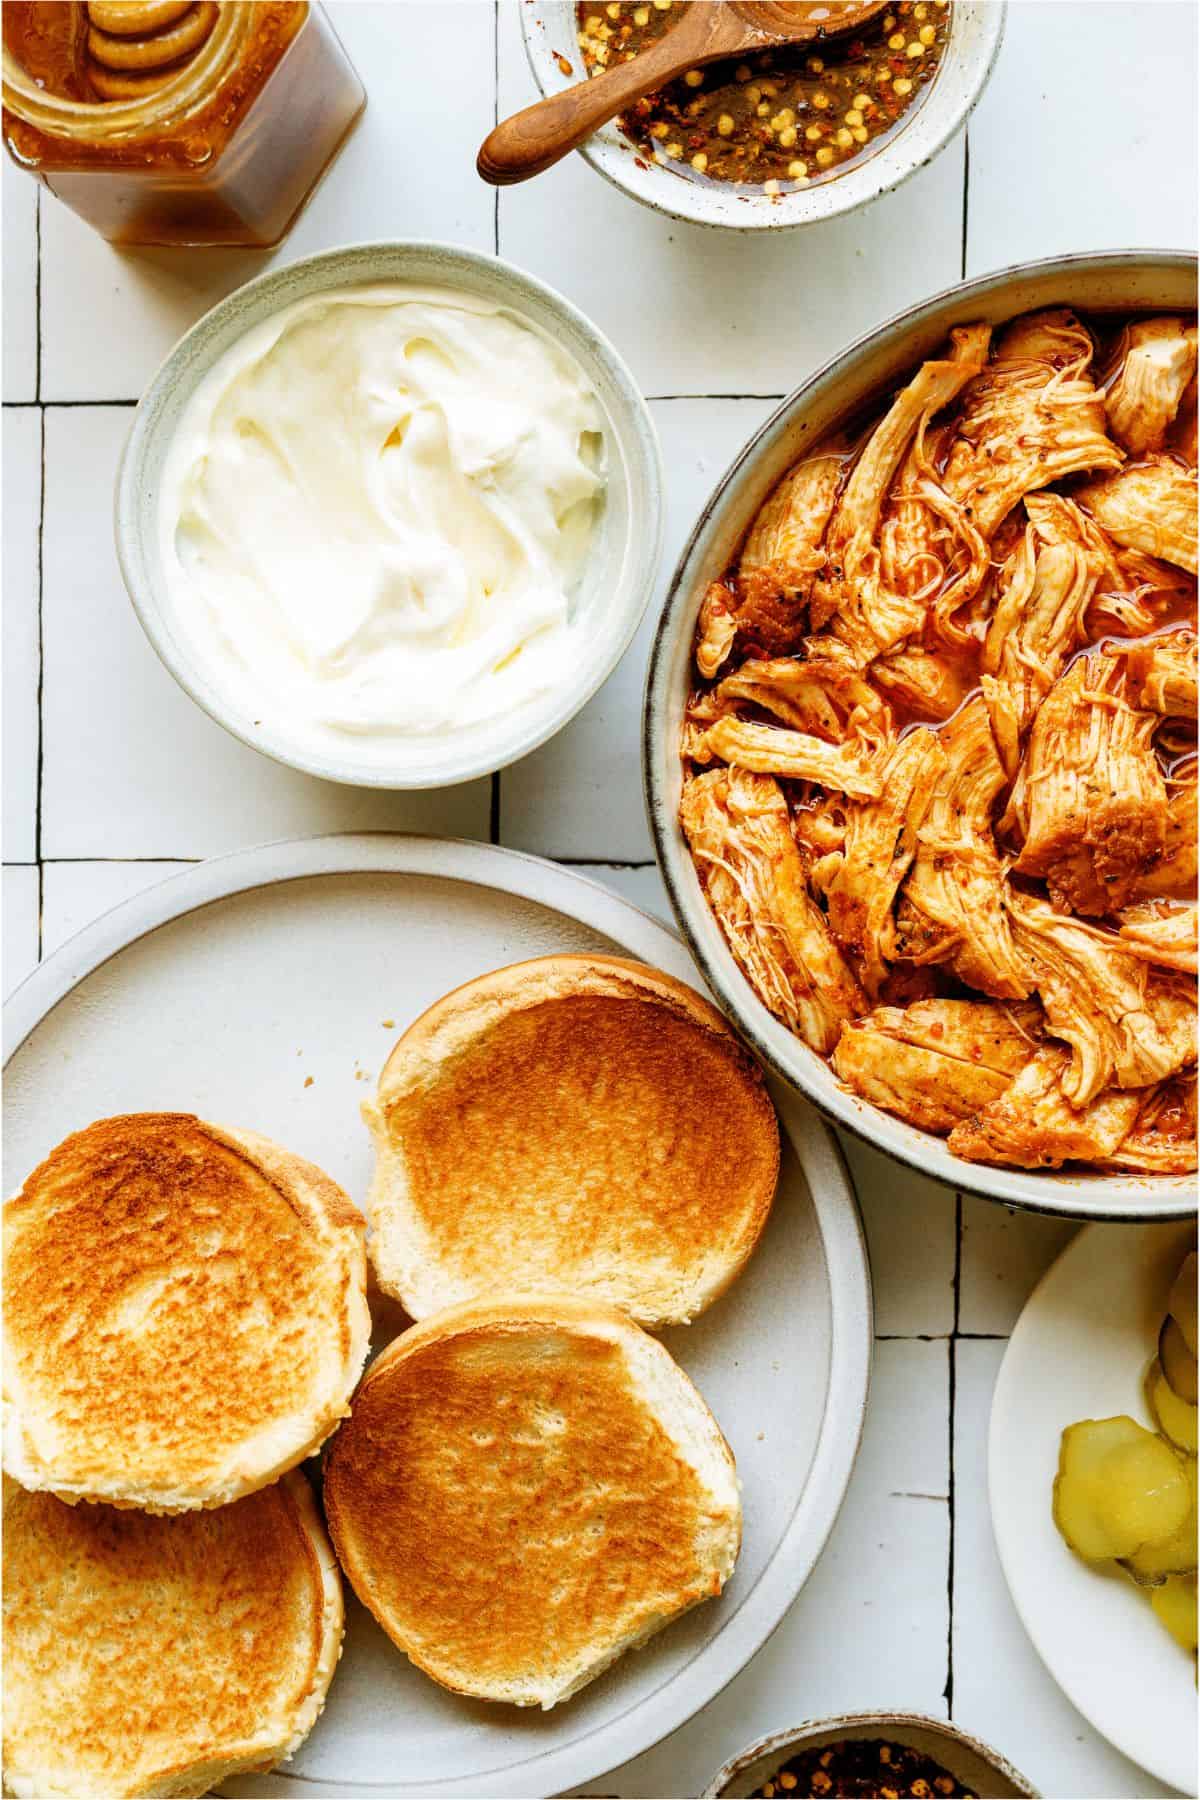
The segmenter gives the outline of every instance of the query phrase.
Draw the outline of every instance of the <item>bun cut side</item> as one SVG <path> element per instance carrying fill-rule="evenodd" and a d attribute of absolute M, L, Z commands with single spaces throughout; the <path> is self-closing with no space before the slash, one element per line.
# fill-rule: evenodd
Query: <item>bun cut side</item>
<path fill-rule="evenodd" d="M 325 1511 L 342 1566 L 363 1603 L 413 1662 L 445 1687 L 480 1698 L 548 1709 L 578 1691 L 620 1655 L 696 1604 L 719 1593 L 733 1570 L 740 1544 L 741 1509 L 732 1454 L 704 1401 L 664 1348 L 613 1308 L 581 1301 L 507 1296 L 450 1310 L 407 1331 L 372 1365 L 326 1458 Z"/>
<path fill-rule="evenodd" d="M 656 970 L 615 957 L 554 956 L 506 968 L 473 981 L 432 1006 L 399 1040 L 364 1111 L 378 1155 L 368 1206 L 371 1256 L 381 1285 L 416 1318 L 496 1292 L 563 1293 L 617 1305 L 647 1327 L 690 1321 L 724 1291 L 750 1256 L 768 1216 L 779 1170 L 779 1128 L 760 1071 L 714 1008 L 692 989 Z"/>
<path fill-rule="evenodd" d="M 136 1114 L 99 1121 L 61 1143 L 5 1208 L 4 1468 L 26 1488 L 166 1512 L 221 1505 L 264 1486 L 317 1448 L 345 1414 L 369 1344 L 363 1219 L 342 1191 L 324 1172 L 256 1134 L 221 1128 L 185 1114 Z"/>
<path fill-rule="evenodd" d="M 4 1479 L 4 1791 L 33 1800 L 124 1800 L 128 1796 L 201 1796 L 227 1776 L 270 1767 L 296 1750 L 320 1713 L 341 1649 L 343 1610 L 340 1577 L 311 1492 L 303 1476 L 291 1474 L 271 1488 L 216 1510 L 173 1518 L 99 1505 L 66 1505 L 50 1494 L 29 1492 Z"/>

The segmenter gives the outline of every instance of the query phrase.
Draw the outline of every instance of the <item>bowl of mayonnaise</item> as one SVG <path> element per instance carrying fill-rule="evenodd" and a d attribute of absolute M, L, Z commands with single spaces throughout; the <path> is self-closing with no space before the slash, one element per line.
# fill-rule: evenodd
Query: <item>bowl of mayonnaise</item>
<path fill-rule="evenodd" d="M 450 245 L 421 241 L 364 244 L 322 253 L 258 277 L 213 308 L 172 350 L 139 403 L 116 481 L 116 540 L 122 572 L 136 612 L 159 657 L 193 699 L 236 736 L 279 761 L 334 781 L 398 789 L 442 786 L 491 772 L 529 753 L 573 717 L 614 668 L 632 639 L 653 587 L 662 541 L 662 463 L 649 408 L 614 347 L 562 296 L 505 262 Z"/>

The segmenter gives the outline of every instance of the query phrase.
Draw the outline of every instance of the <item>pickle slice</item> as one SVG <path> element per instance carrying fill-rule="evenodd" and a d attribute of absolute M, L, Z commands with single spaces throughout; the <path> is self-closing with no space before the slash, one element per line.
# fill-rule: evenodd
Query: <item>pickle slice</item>
<path fill-rule="evenodd" d="M 1175 1444 L 1194 1455 L 1200 1444 L 1198 1429 L 1198 1407 L 1179 1398 L 1168 1383 L 1161 1364 L 1155 1359 L 1147 1373 L 1145 1387 L 1147 1403 L 1162 1433 Z"/>
<path fill-rule="evenodd" d="M 1197 1462 L 1193 1456 L 1181 1459 L 1190 1492 L 1190 1506 L 1184 1522 L 1174 1535 L 1158 1545 L 1143 1545 L 1129 1557 L 1122 1560 L 1122 1565 L 1138 1584 L 1144 1586 L 1159 1586 L 1170 1577 L 1194 1574 L 1198 1565 Z"/>
<path fill-rule="evenodd" d="M 1195 1358 L 1197 1354 L 1197 1254 L 1193 1251 L 1184 1261 L 1175 1278 L 1168 1301 L 1168 1312 L 1177 1320 L 1188 1347 Z"/>
<path fill-rule="evenodd" d="M 1200 1397 L 1197 1378 L 1197 1358 L 1189 1349 L 1178 1321 L 1169 1314 L 1164 1320 L 1159 1339 L 1158 1349 L 1159 1359 L 1169 1386 L 1180 1399 L 1195 1405 Z"/>
<path fill-rule="evenodd" d="M 1151 1604 L 1160 1621 L 1183 1648 L 1194 1652 L 1197 1648 L 1197 1586 L 1195 1576 L 1174 1575 L 1150 1594 Z"/>
<path fill-rule="evenodd" d="M 1066 1428 L 1062 1434 L 1058 1474 L 1054 1482 L 1053 1509 L 1054 1521 L 1069 1546 L 1088 1562 L 1128 1557 L 1146 1544 L 1165 1544 L 1183 1525 L 1189 1509 L 1190 1488 L 1180 1460 L 1168 1444 L 1124 1414 L 1109 1419 L 1080 1421 Z"/>

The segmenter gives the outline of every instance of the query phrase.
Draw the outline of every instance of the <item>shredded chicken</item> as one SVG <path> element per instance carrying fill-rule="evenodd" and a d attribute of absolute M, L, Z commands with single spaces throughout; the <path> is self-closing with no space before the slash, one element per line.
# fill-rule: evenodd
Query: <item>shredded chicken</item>
<path fill-rule="evenodd" d="M 1130 897 L 1133 901 L 1156 898 L 1180 899 L 1195 898 L 1197 891 L 1197 774 L 1195 757 L 1187 763 L 1178 766 L 1168 779 L 1168 810 L 1163 846 L 1159 857 L 1134 883 Z"/>
<path fill-rule="evenodd" d="M 962 648 L 970 642 L 969 626 L 957 616 L 978 593 L 990 569 L 988 544 L 961 507 L 947 495 L 936 472 L 952 426 L 930 432 L 921 423 L 891 491 L 879 532 L 883 581 L 889 589 L 927 603 L 928 630 L 940 645 Z"/>
<path fill-rule="evenodd" d="M 900 707 L 922 721 L 941 723 L 955 712 L 973 689 L 972 669 L 959 659 L 946 657 L 919 647 L 908 647 L 892 652 L 871 665 L 870 675 Z"/>
<path fill-rule="evenodd" d="M 1028 962 L 1045 1014 L 1047 1031 L 1070 1045 L 1073 1060 L 1062 1086 L 1067 1099 L 1078 1108 L 1086 1105 L 1109 1087 L 1136 1088 L 1167 1079 L 1196 1060 L 1196 1008 L 1192 990 L 1181 979 L 1154 969 L 1125 946 L 1118 935 L 1061 915 L 1040 898 L 1013 891 L 1008 900 L 1016 943 Z"/>
<path fill-rule="evenodd" d="M 952 333 L 952 356 L 946 361 L 927 361 L 894 401 L 861 453 L 830 519 L 825 540 L 825 570 L 812 589 L 812 622 L 815 627 L 832 620 L 832 629 L 863 665 L 922 628 L 929 605 L 918 595 L 895 592 L 885 584 L 877 538 L 885 498 L 911 443 L 935 414 L 950 403 L 982 368 L 990 333 L 983 326 Z"/>
<path fill-rule="evenodd" d="M 738 602 L 731 588 L 723 582 L 712 582 L 706 591 L 699 613 L 695 659 L 700 674 L 707 679 L 714 677 L 727 659 L 737 633 L 736 607 Z"/>
<path fill-rule="evenodd" d="M 918 729 L 902 740 L 881 772 L 882 796 L 876 803 L 850 802 L 846 810 L 846 828 L 843 853 L 824 864 L 819 881 L 827 902 L 830 928 L 840 944 L 859 953 L 863 984 L 875 995 L 886 975 L 886 964 L 895 957 L 894 901 L 916 852 L 918 835 L 946 760 L 935 732 Z"/>
<path fill-rule="evenodd" d="M 1112 1154 L 1109 1166 L 1152 1175 L 1175 1175 L 1191 1173 L 1197 1169 L 1197 1083 L 1195 1076 L 1174 1079 L 1146 1092 L 1132 1129 Z"/>
<path fill-rule="evenodd" d="M 808 892 L 800 855 L 792 836 L 787 804 L 775 780 L 735 769 L 714 769 L 685 783 L 680 814 L 708 898 L 733 953 L 755 991 L 812 1049 L 827 1054 L 833 1049 L 845 1021 L 866 1009 L 865 996 L 830 935 L 823 914 Z"/>
<path fill-rule="evenodd" d="M 752 772 L 820 782 L 856 798 L 874 798 L 882 791 L 878 760 L 853 743 L 835 745 L 810 734 L 725 716 L 709 727 L 705 734 L 701 761 L 714 757 Z"/>
<path fill-rule="evenodd" d="M 988 540 L 1007 514 L 1027 495 L 1069 475 L 1091 470 L 1115 470 L 1123 463 L 1123 454 L 1106 433 L 1103 401 L 1089 372 L 1094 349 L 1089 333 L 1070 311 L 1060 310 L 1029 314 L 1009 325 L 996 342 L 993 358 L 967 390 L 957 420 L 957 434 L 945 468 L 944 488 L 979 533 Z"/>
<path fill-rule="evenodd" d="M 1198 389 L 1197 377 L 1194 373 L 1183 395 L 1176 418 L 1168 433 L 1166 448 L 1194 471 L 1197 467 Z M 1195 344 L 1196 331 L 1194 326 L 1190 334 Z"/>
<path fill-rule="evenodd" d="M 1173 563 L 1193 575 L 1197 574 L 1197 476 L 1168 454 L 1150 455 L 1112 475 L 1077 487 L 1074 496 L 1116 543 Z"/>
<path fill-rule="evenodd" d="M 983 649 L 981 683 L 998 749 L 1008 777 L 1014 777 L 1019 766 L 1023 738 L 1037 710 L 1057 678 L 1068 656 L 1084 641 L 1087 609 L 1111 558 L 1095 529 L 1071 503 L 1055 496 L 1037 495 L 1025 502 L 1030 522 L 1023 541 L 1001 569 L 997 584 L 997 601 Z"/>
<path fill-rule="evenodd" d="M 848 1088 L 972 1158 L 1046 1169 L 1070 1162 L 1157 1174 L 1189 1168 L 1179 1122 L 1194 1115 L 1197 943 L 1196 329 L 1178 316 L 1131 319 L 1120 333 L 1052 307 L 992 328 L 966 325 L 894 395 L 870 428 L 825 440 L 777 483 L 752 523 L 735 566 L 706 591 L 696 633 L 697 682 L 684 714 L 680 743 L 687 767 L 681 816 L 707 897 L 737 961 L 766 1007 L 832 1063 Z"/>
<path fill-rule="evenodd" d="M 836 1073 L 855 1093 L 919 1128 L 942 1134 L 1001 1095 L 1034 1052 L 1037 1008 L 1013 1008 L 968 1001 L 937 999 L 918 1002 L 906 1008 L 881 1007 L 845 1028 L 832 1059 Z"/>
<path fill-rule="evenodd" d="M 1187 599 L 1194 586 L 1193 579 L 1184 571 L 1137 550 L 1115 547 L 1115 577 L 1111 574 L 1105 577 L 1088 614 L 1086 635 L 1093 640 L 1112 629 L 1125 636 L 1141 636 L 1153 632 L 1160 622 L 1162 606 L 1176 608 Z"/>
<path fill-rule="evenodd" d="M 1158 317 L 1134 322 L 1125 333 L 1125 353 L 1118 375 L 1106 393 L 1105 406 L 1110 432 L 1126 450 L 1135 455 L 1162 449 L 1183 397 L 1197 369 L 1196 333 L 1180 317 Z"/>
<path fill-rule="evenodd" d="M 1127 672 L 1126 691 L 1132 704 L 1162 716 L 1195 719 L 1197 708 L 1198 673 L 1198 640 L 1195 631 L 1176 628 L 1123 650 Z"/>
<path fill-rule="evenodd" d="M 1069 1074 L 1070 1057 L 1054 1045 L 1042 1047 L 1000 1095 L 956 1124 L 949 1134 L 949 1149 L 968 1160 L 1030 1168 L 1056 1168 L 1067 1162 L 1104 1163 L 1128 1135 L 1135 1122 L 1141 1101 L 1137 1093 L 1107 1092 L 1078 1107 L 1067 1098 L 1064 1084 Z"/>
<path fill-rule="evenodd" d="M 1138 902 L 1124 910 L 1119 917 L 1119 937 L 1130 954 L 1162 967 L 1196 975 L 1198 968 L 1197 904 L 1195 900 L 1178 902 L 1151 900 Z"/>
<path fill-rule="evenodd" d="M 891 710 L 875 688 L 851 665 L 828 659 L 808 661 L 796 657 L 767 660 L 750 659 L 723 680 L 713 693 L 719 717 L 741 703 L 760 707 L 793 728 L 838 743 L 854 737 L 868 750 L 879 750 L 890 744 L 894 733 Z"/>
<path fill-rule="evenodd" d="M 807 590 L 808 578 L 823 564 L 823 554 L 820 547 L 837 495 L 846 453 L 844 445 L 832 445 L 796 465 L 777 485 L 756 516 L 739 560 L 739 575 L 745 575 L 755 568 L 770 567 L 785 586 L 799 592 Z"/>
<path fill-rule="evenodd" d="M 1005 780 L 982 698 L 974 698 L 939 733 L 944 759 L 923 823 L 918 827 L 918 851 L 900 894 L 895 945 L 899 956 L 914 963 L 945 962 L 968 985 L 1000 999 L 1022 999 L 1031 991 L 1028 975 L 1014 945 L 1004 903 L 1004 872 L 992 837 L 992 808 Z"/>
<path fill-rule="evenodd" d="M 1124 660 L 1100 653 L 1079 657 L 1040 706 L 1003 824 L 1023 841 L 1015 872 L 1045 879 L 1053 902 L 1062 909 L 1098 917 L 1118 909 L 1128 901 L 1141 871 L 1161 853 L 1166 832 L 1167 792 L 1153 747 L 1156 716 L 1131 707 L 1124 696 Z"/>

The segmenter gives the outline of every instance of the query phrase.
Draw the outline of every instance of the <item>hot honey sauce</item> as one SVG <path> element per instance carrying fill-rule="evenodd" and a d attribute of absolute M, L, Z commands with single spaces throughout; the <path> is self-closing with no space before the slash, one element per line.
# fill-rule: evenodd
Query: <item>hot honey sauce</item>
<path fill-rule="evenodd" d="M 282 237 L 363 107 L 365 92 L 321 8 L 298 0 L 198 0 L 9 0 L 4 7 L 4 136 L 9 153 L 105 236 L 119 243 L 270 245 Z"/>

